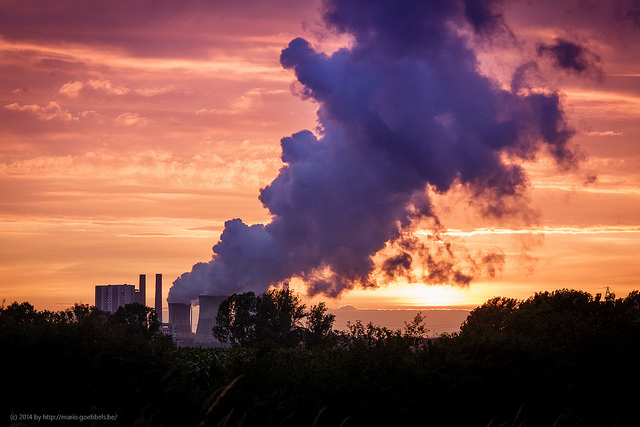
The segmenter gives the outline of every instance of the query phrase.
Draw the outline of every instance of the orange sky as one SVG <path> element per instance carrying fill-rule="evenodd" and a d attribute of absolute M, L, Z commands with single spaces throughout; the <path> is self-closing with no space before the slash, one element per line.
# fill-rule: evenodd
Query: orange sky
<path fill-rule="evenodd" d="M 280 51 L 295 37 L 303 36 L 328 53 L 349 42 L 322 29 L 317 2 L 242 2 L 186 2 L 181 6 L 149 1 L 136 2 L 67 0 L 59 2 L 0 1 L 0 299 L 29 301 L 39 309 L 61 310 L 76 302 L 93 303 L 95 284 L 137 283 L 138 274 L 164 273 L 166 294 L 172 281 L 199 261 L 207 262 L 227 219 L 241 218 L 247 223 L 268 223 L 269 215 L 258 199 L 259 190 L 272 181 L 280 168 L 280 138 L 316 126 L 316 103 L 298 98 L 294 75 L 279 64 Z M 495 278 L 479 277 L 466 288 L 427 287 L 421 284 L 400 284 L 377 290 L 356 290 L 328 303 L 332 307 L 350 304 L 360 308 L 409 307 L 436 305 L 476 305 L 495 295 L 524 298 L 540 290 L 574 288 L 596 293 L 609 286 L 620 296 L 640 287 L 640 114 L 640 30 L 640 21 L 620 15 L 629 2 L 620 1 L 605 11 L 579 9 L 580 2 L 506 2 L 504 16 L 520 42 L 498 48 L 479 47 L 482 71 L 504 85 L 516 65 L 531 57 L 538 43 L 565 37 L 581 42 L 597 59 L 598 75 L 570 75 L 556 70 L 539 56 L 540 80 L 559 90 L 570 124 L 577 130 L 573 139 L 586 155 L 578 170 L 561 173 L 544 154 L 526 164 L 530 182 L 528 193 L 532 217 L 491 222 L 468 208 L 462 191 L 435 197 L 438 212 L 454 242 L 469 251 L 498 249 L 506 254 L 506 269 Z"/>

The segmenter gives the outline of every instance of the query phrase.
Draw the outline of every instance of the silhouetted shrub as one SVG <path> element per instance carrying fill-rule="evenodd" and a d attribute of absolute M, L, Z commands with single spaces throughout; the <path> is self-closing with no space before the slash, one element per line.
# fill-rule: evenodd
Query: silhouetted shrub
<path fill-rule="evenodd" d="M 328 331 L 324 307 L 315 307 L 315 325 L 296 323 L 306 334 L 295 335 L 305 345 L 293 345 L 286 337 L 296 324 L 279 321 L 271 305 L 270 321 L 287 327 L 264 333 L 262 344 L 221 349 L 199 348 L 177 348 L 169 338 L 149 330 L 148 317 L 136 315 L 139 306 L 128 315 L 112 316 L 88 306 L 78 305 L 61 313 L 39 312 L 27 303 L 0 307 L 0 338 L 2 361 L 6 367 L 4 413 L 36 412 L 51 413 L 118 413 L 117 425 L 333 426 L 385 425 L 484 426 L 490 425 L 565 426 L 585 425 L 620 426 L 640 424 L 637 403 L 640 399 L 640 295 L 636 290 L 623 299 L 599 299 L 581 291 L 562 290 L 539 293 L 523 301 L 495 297 L 471 312 L 459 332 L 429 339 L 420 314 L 401 331 L 355 321 L 345 332 Z M 312 346 L 310 336 L 320 337 Z"/>

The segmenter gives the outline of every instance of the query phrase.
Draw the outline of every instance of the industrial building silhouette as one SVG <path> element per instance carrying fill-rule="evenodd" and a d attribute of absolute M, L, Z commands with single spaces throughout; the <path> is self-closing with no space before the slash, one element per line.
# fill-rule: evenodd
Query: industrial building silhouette
<path fill-rule="evenodd" d="M 227 346 L 215 339 L 212 333 L 212 329 L 216 324 L 216 317 L 219 306 L 221 302 L 228 298 L 228 296 L 217 295 L 219 296 L 200 295 L 198 299 L 199 312 L 197 328 L 195 335 L 192 331 L 192 306 L 188 304 L 173 302 L 168 303 L 169 311 L 169 324 L 170 331 L 179 345 L 184 346 L 221 347 Z"/>
<path fill-rule="evenodd" d="M 121 307 L 127 304 L 138 303 L 146 305 L 146 274 L 140 274 L 139 281 L 139 290 L 136 290 L 134 285 L 122 284 L 124 285 L 99 285 L 95 286 L 95 306 L 99 309 L 107 312 L 114 313 Z M 158 306 L 161 307 L 162 275 L 160 274 L 156 276 L 156 291 L 159 295 L 160 304 L 158 305 L 158 295 L 156 298 L 156 309 L 158 312 Z M 161 322 L 161 309 L 158 320 Z"/>
<path fill-rule="evenodd" d="M 156 274 L 155 301 L 155 307 L 157 318 L 161 325 L 160 331 L 172 336 L 179 345 L 187 346 L 222 347 L 226 345 L 213 338 L 212 329 L 216 322 L 216 317 L 219 304 L 229 296 L 218 296 L 200 295 L 198 299 L 199 315 L 196 333 L 193 333 L 192 316 L 192 308 L 191 304 L 175 303 L 168 303 L 169 313 L 168 323 L 163 323 L 162 308 L 162 274 Z M 114 313 L 126 304 L 135 303 L 146 305 L 146 274 L 139 274 L 139 286 L 136 290 L 134 285 L 95 285 L 95 306 L 99 309 L 107 312 Z"/>

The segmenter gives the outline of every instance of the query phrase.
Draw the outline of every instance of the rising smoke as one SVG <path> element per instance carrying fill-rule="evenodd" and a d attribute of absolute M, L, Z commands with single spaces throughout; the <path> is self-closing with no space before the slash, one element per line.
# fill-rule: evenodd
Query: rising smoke
<path fill-rule="evenodd" d="M 281 53 L 281 64 L 294 72 L 301 88 L 300 95 L 319 104 L 317 134 L 305 130 L 281 139 L 283 167 L 270 185 L 260 191 L 260 200 L 273 216 L 270 223 L 249 226 L 237 218 L 227 222 L 209 263 L 199 263 L 175 281 L 169 293 L 169 301 L 190 302 L 200 294 L 217 295 L 251 290 L 263 293 L 269 286 L 297 276 L 305 281 L 309 293 L 335 296 L 356 286 L 368 287 L 401 276 L 427 283 L 469 284 L 475 274 L 496 275 L 505 259 L 500 253 L 466 255 L 461 268 L 449 243 L 438 237 L 420 240 L 413 233 L 418 222 L 428 220 L 440 229 L 428 191 L 445 193 L 455 185 L 463 185 L 482 206 L 485 214 L 499 217 L 518 209 L 518 198 L 528 183 L 518 160 L 533 158 L 543 147 L 564 167 L 577 160 L 568 144 L 573 131 L 567 126 L 557 93 L 522 91 L 520 82 L 507 91 L 479 72 L 478 61 L 469 41 L 472 37 L 489 38 L 498 29 L 506 27 L 494 1 L 462 0 L 401 1 L 389 0 L 329 0 L 324 3 L 324 21 L 328 29 L 352 36 L 352 46 L 328 55 L 317 51 L 303 38 L 294 39 Z"/>
<path fill-rule="evenodd" d="M 555 66 L 568 72 L 578 74 L 587 75 L 591 75 L 598 78 L 602 78 L 602 70 L 599 64 L 601 61 L 600 57 L 587 48 L 578 43 L 560 38 L 556 38 L 554 44 L 548 44 L 540 43 L 537 48 L 538 56 L 548 56 L 552 58 Z"/>

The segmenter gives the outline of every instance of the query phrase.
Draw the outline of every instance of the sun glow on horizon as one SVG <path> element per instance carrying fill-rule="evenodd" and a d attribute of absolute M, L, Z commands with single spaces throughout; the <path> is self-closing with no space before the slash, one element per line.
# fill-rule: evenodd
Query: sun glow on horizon
<path fill-rule="evenodd" d="M 399 285 L 395 287 L 394 292 L 397 303 L 403 305 L 420 307 L 443 306 L 451 306 L 464 305 L 469 303 L 467 290 L 463 288 L 447 285 L 432 285 L 417 283 Z"/>
<path fill-rule="evenodd" d="M 433 285 L 418 283 L 396 283 L 388 286 L 376 288 L 374 293 L 371 289 L 355 289 L 346 293 L 337 300 L 332 302 L 337 306 L 352 305 L 360 309 L 404 309 L 426 307 L 463 307 L 479 305 L 476 296 L 469 289 L 447 285 Z"/>

